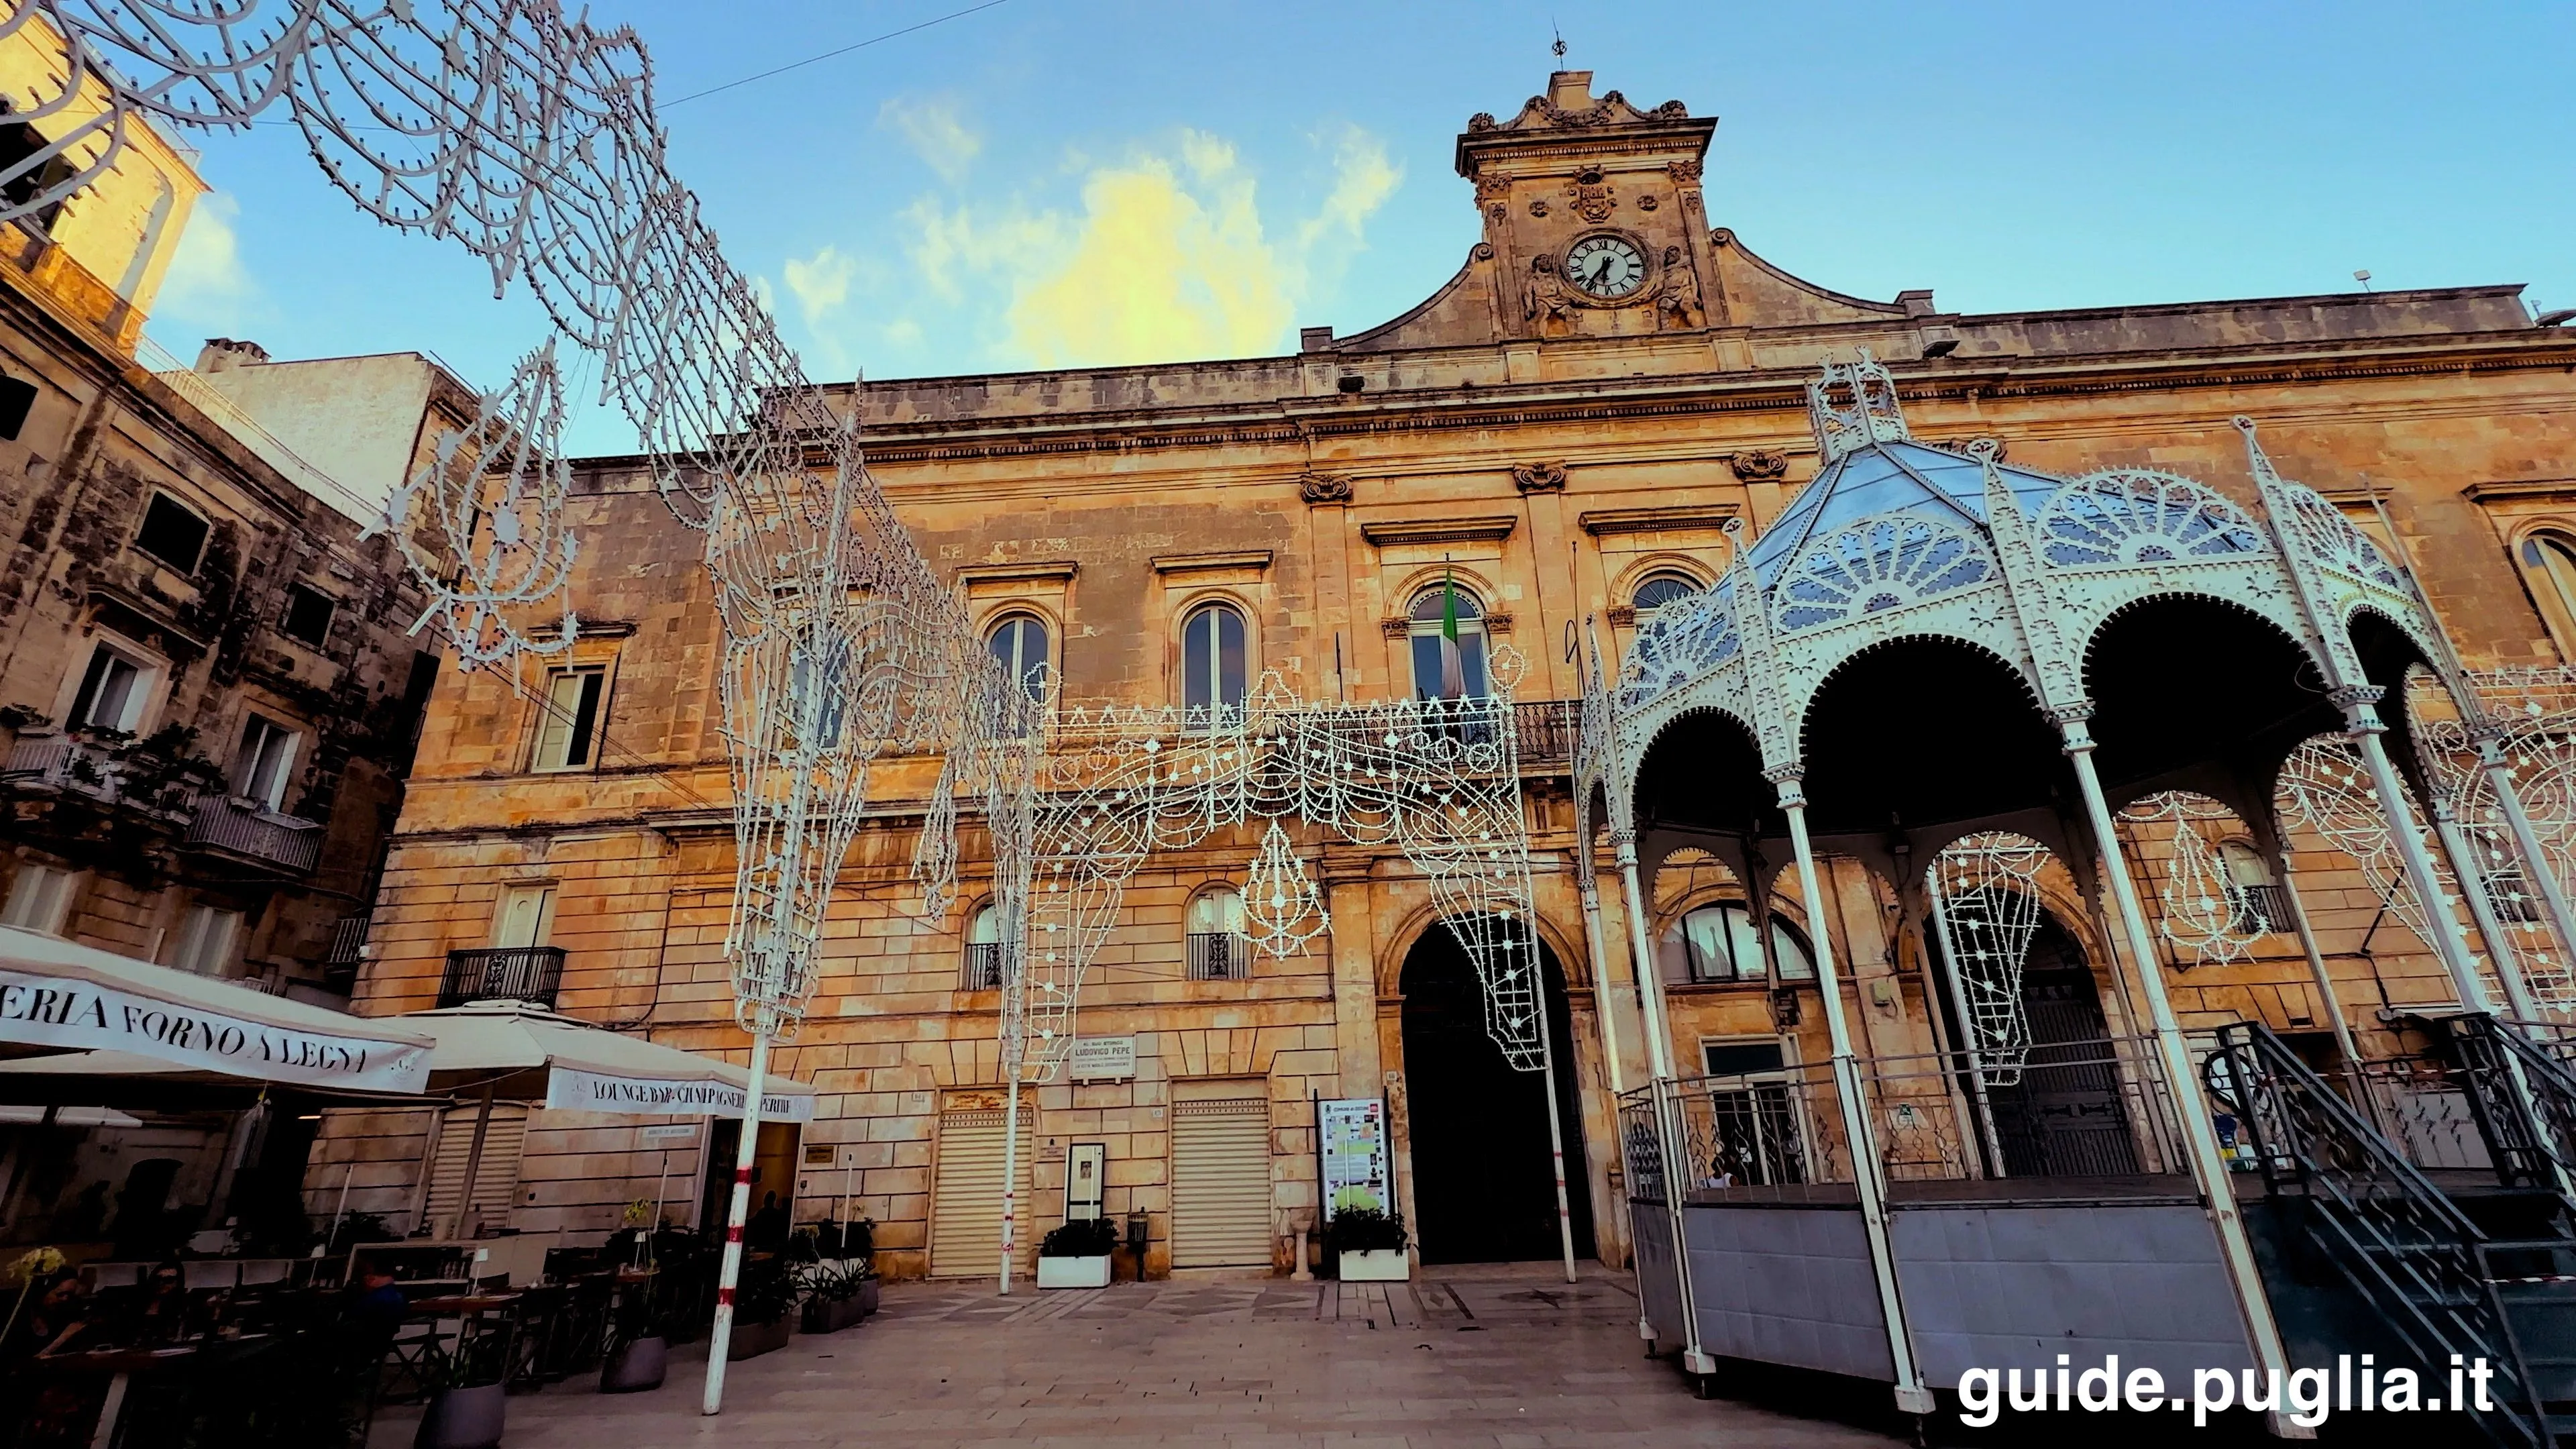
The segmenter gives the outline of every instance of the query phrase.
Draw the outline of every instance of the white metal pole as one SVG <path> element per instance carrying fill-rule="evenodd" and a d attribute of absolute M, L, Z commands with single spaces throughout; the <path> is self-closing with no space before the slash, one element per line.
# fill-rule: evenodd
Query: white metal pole
<path fill-rule="evenodd" d="M 1528 942 L 1529 968 L 1537 977 L 1537 1018 L 1542 1056 L 1543 1089 L 1546 1101 L 1555 1190 L 1565 1282 L 1577 1282 L 1571 1227 L 1566 1168 L 1558 1098 L 1557 1066 L 1552 1048 L 1552 1032 L 1548 1018 L 1544 972 L 1538 956 L 1534 932 Z"/>
<path fill-rule="evenodd" d="M 2486 886 L 2486 875 L 2447 800 L 2433 799 L 2430 812 L 2437 840 L 2493 966 L 2515 1020 L 2538 1021 L 2538 1009 L 2530 997 L 2504 925 L 2495 913 L 2493 899 Z"/>
<path fill-rule="evenodd" d="M 1640 996 L 1642 1025 L 1646 1036 L 1650 1076 L 1670 1079 L 1674 1074 L 1668 1038 L 1664 1023 L 1660 974 L 1653 957 L 1648 932 L 1648 921 L 1633 838 L 1613 833 L 1614 848 L 1621 873 L 1632 964 Z"/>
<path fill-rule="evenodd" d="M 1961 1045 L 1970 1077 L 1977 1125 L 1990 1158 L 1988 1175 L 1999 1178 L 2009 1175 L 1993 1121 L 1983 1055 L 1976 1045 L 1976 1026 L 1967 1000 L 1957 958 L 1950 939 L 1944 889 L 1939 880 L 1937 861 L 1925 871 L 1924 882 L 1929 901 L 1935 945 L 1946 970 L 1948 993 L 1961 1031 Z"/>
<path fill-rule="evenodd" d="M 464 1222 L 470 1211 L 494 1103 L 494 1084 L 486 1082 L 472 1133 L 458 1201 L 447 1223 L 447 1238 L 452 1241 L 461 1237 Z"/>
<path fill-rule="evenodd" d="M 326 1235 L 321 1255 L 327 1256 L 336 1242 L 337 1236 L 345 1219 L 346 1205 L 353 1179 L 356 1163 L 349 1163 L 344 1175 L 343 1187 L 339 1196 L 332 1219 L 331 1229 Z"/>
<path fill-rule="evenodd" d="M 1781 807 L 1787 819 L 1802 894 L 1816 928 L 1810 932 L 1820 993 L 1826 1014 L 1837 1095 L 1892 1360 L 1899 1411 L 1923 1415 L 1934 1411 L 1934 1401 L 1917 1368 L 1896 1276 L 1877 1151 L 1843 1005 L 1830 933 L 1824 927 L 1825 903 L 1807 826 L 1802 782 L 1794 773 L 1777 781 Z"/>
<path fill-rule="evenodd" d="M 1577 876 L 1588 952 L 1594 972 L 1596 1011 L 1600 1019 L 1609 1087 L 1614 1100 L 1624 1091 L 1624 1077 L 1613 1007 L 1614 996 L 1610 979 L 1610 964 L 1603 938 L 1597 882 L 1589 871 Z M 1577 843 L 1577 849 L 1590 850 L 1590 842 Z"/>
<path fill-rule="evenodd" d="M 1016 1179 L 1021 1069 L 1015 1065 L 1007 1078 L 1006 1128 L 1001 1233 L 1001 1254 L 998 1293 L 1006 1297 L 1010 1292 L 1016 1237 Z"/>
<path fill-rule="evenodd" d="M 2520 797 L 2513 770 L 2496 739 L 2489 737 L 2479 743 L 2481 763 L 2523 860 L 2527 881 L 2536 890 L 2560 952 L 2576 953 L 2576 913 L 2572 913 L 2555 864 L 2542 847 Z"/>
<path fill-rule="evenodd" d="M 754 1033 L 750 1067 L 750 1082 L 738 1144 L 725 1244 L 720 1265 L 717 1302 L 710 1339 L 709 1361 L 701 1414 L 711 1416 L 720 1412 L 744 1248 L 744 1237 L 771 1041 L 765 1019 Z"/>
<path fill-rule="evenodd" d="M 660 1151 L 655 1204 L 652 1218 L 638 1242 L 637 1262 L 638 1267 L 650 1253 L 650 1244 L 660 1228 L 667 1187 L 668 1163 L 669 1152 L 667 1148 Z"/>
<path fill-rule="evenodd" d="M 2492 1012 L 2493 1004 L 2443 892 L 2382 738 L 2385 727 L 2368 700 L 2357 700 L 2347 705 L 2347 729 L 2369 772 L 2380 809 L 2398 851 L 2402 867 L 2421 904 L 2433 948 L 2452 979 L 2461 1005 L 2472 1012 Z"/>
<path fill-rule="evenodd" d="M 2077 776 L 2097 856 L 2109 882 L 2115 910 L 2138 973 L 2151 1018 L 2160 1062 L 2178 1115 L 2204 1209 L 2213 1225 L 2258 1365 L 2277 1376 L 2289 1372 L 2287 1358 L 2208 1111 L 2198 1095 L 2196 1069 L 2164 986 L 2161 970 L 2092 757 L 2095 744 L 2080 718 L 2060 723 L 2065 752 Z M 2286 1417 L 2276 1411 L 2270 1416 L 2274 1433 L 2285 1435 Z"/>

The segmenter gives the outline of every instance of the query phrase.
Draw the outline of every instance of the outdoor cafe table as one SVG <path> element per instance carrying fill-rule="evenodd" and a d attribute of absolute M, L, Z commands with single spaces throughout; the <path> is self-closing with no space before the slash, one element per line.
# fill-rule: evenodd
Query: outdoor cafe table
<path fill-rule="evenodd" d="M 423 1370 L 435 1369 L 437 1383 L 449 1380 L 448 1368 L 474 1351 L 476 1343 L 496 1330 L 501 1337 L 498 1370 L 507 1383 L 516 1367 L 512 1362 L 524 1293 L 511 1292 L 458 1294 L 416 1299 L 410 1305 L 408 1321 L 428 1321 L 431 1331 L 419 1342 L 418 1352 L 404 1363 L 426 1391 L 434 1381 Z M 445 1347 L 446 1336 L 440 1325 L 450 1319 L 457 1323 L 454 1350 Z"/>
<path fill-rule="evenodd" d="M 196 1344 L 147 1349 L 108 1349 L 40 1356 L 36 1361 L 42 1373 L 85 1376 L 106 1373 L 110 1378 L 90 1442 L 90 1449 L 108 1449 L 113 1444 L 134 1374 L 169 1371 L 188 1366 L 201 1351 Z"/>

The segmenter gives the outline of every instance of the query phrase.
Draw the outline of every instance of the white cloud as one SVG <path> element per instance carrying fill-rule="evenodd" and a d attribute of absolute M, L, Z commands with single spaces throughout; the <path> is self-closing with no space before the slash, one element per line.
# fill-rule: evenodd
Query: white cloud
<path fill-rule="evenodd" d="M 925 198 L 907 211 L 915 282 L 943 300 L 981 312 L 1007 361 L 1052 367 L 1253 355 L 1287 348 L 1298 307 L 1310 293 L 1315 264 L 1359 247 L 1367 222 L 1399 184 L 1402 176 L 1375 140 L 1353 129 L 1336 144 L 1331 190 L 1316 211 L 1273 239 L 1257 205 L 1256 178 L 1229 141 L 1203 132 L 1185 130 L 1167 147 L 1140 151 L 1126 161 L 1085 166 L 1080 213 L 947 207 Z"/>
<path fill-rule="evenodd" d="M 809 259 L 790 259 L 783 266 L 786 287 L 797 300 L 806 325 L 811 328 L 847 302 L 855 269 L 854 261 L 827 243 Z"/>
<path fill-rule="evenodd" d="M 155 312 L 172 320 L 191 322 L 217 332 L 237 330 L 260 309 L 261 291 L 241 261 L 234 224 L 239 215 L 239 201 L 226 192 L 212 191 L 197 199 L 167 269 L 154 305 Z"/>
<path fill-rule="evenodd" d="M 950 95 L 915 100 L 898 97 L 886 101 L 880 109 L 880 122 L 891 123 L 925 164 L 953 185 L 961 180 L 982 147 L 982 138 L 962 121 L 958 100 Z"/>

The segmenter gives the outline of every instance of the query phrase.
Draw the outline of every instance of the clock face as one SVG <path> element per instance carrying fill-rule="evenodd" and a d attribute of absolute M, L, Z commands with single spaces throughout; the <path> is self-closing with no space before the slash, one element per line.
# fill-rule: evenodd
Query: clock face
<path fill-rule="evenodd" d="M 1569 282 L 1590 296 L 1607 299 L 1625 298 L 1638 292 L 1645 282 L 1646 262 L 1639 250 L 1623 237 L 1605 234 L 1588 237 L 1575 243 L 1566 254 L 1564 271 Z"/>

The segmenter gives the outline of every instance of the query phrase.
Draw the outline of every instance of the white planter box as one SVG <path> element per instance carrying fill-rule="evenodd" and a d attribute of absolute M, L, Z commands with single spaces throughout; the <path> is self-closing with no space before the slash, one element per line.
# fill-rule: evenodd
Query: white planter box
<path fill-rule="evenodd" d="M 1343 1281 L 1393 1282 L 1409 1280 L 1409 1256 L 1404 1250 L 1370 1250 L 1366 1251 L 1343 1251 L 1337 1255 L 1337 1275 Z"/>
<path fill-rule="evenodd" d="M 1037 1280 L 1039 1288 L 1104 1288 L 1111 1282 L 1111 1258 L 1106 1255 L 1089 1257 L 1056 1257 L 1042 1256 L 1037 1259 Z"/>

